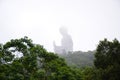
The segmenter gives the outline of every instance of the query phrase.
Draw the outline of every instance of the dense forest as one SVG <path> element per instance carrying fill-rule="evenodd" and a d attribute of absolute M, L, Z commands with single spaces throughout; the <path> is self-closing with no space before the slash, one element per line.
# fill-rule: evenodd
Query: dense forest
<path fill-rule="evenodd" d="M 120 80 L 120 76 L 119 78 L 120 72 L 120 44 L 118 40 L 116 39 L 112 40 L 114 41 L 109 41 L 106 39 L 105 39 L 102 41 L 100 41 L 95 51 L 82 52 L 78 51 L 77 52 L 69 53 L 64 55 L 60 55 L 60 58 L 57 54 L 50 52 L 48 52 L 42 45 L 36 44 L 33 43 L 32 40 L 27 37 L 23 37 L 25 38 L 15 39 L 13 39 L 9 41 L 4 44 L 0 44 L 0 80 Z"/>

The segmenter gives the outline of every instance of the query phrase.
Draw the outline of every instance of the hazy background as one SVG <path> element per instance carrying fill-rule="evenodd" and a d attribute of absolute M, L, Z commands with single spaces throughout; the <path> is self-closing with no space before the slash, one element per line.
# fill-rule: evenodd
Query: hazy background
<path fill-rule="evenodd" d="M 20 38 L 26 36 L 27 36 L 32 39 L 34 43 L 38 43 L 42 45 L 49 51 L 53 51 L 53 43 L 54 39 L 58 46 L 61 42 L 61 36 L 59 32 L 59 27 L 63 26 L 67 27 L 71 36 L 73 40 L 74 46 L 74 51 L 79 50 L 85 51 L 90 50 L 94 50 L 98 44 L 99 40 L 103 40 L 105 38 L 109 38 L 107 39 L 112 40 L 116 37 L 119 41 L 120 39 L 120 0 L 0 0 L 0 43 L 3 43 L 11 39 Z"/>

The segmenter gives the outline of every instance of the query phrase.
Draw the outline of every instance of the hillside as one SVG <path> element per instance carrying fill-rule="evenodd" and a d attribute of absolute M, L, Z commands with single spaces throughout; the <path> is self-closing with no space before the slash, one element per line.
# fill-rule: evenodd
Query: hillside
<path fill-rule="evenodd" d="M 94 54 L 95 51 L 81 52 L 83 51 L 73 51 L 75 52 L 71 52 L 67 54 L 59 54 L 60 57 L 64 58 L 67 63 L 69 66 L 82 67 L 89 66 L 93 66 Z"/>

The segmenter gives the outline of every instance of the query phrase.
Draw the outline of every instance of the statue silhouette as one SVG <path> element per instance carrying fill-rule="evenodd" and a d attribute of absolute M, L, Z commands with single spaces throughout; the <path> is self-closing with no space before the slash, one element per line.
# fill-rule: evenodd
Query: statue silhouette
<path fill-rule="evenodd" d="M 62 36 L 61 45 L 62 46 L 58 46 L 54 43 L 56 42 L 53 42 L 54 50 L 55 53 L 60 53 L 58 54 L 67 53 L 70 51 L 73 51 L 73 42 L 71 37 L 68 33 L 68 32 L 67 28 L 63 27 L 62 26 L 59 30 Z"/>

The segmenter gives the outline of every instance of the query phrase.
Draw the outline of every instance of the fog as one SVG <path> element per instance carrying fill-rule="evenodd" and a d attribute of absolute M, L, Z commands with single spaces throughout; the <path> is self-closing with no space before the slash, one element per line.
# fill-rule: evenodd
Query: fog
<path fill-rule="evenodd" d="M 0 0 L 0 43 L 5 43 L 5 42 L 10 40 L 11 39 L 20 38 L 26 36 L 27 36 L 32 39 L 34 43 L 38 43 L 44 46 L 48 51 L 53 51 L 54 49 L 53 44 L 54 40 L 57 46 L 61 45 L 62 36 L 59 31 L 60 27 L 64 26 L 68 29 L 68 33 L 71 37 L 73 42 L 73 51 L 81 50 L 83 51 L 94 50 L 98 44 L 99 40 L 103 40 L 105 38 L 112 40 L 116 37 L 119 41 L 120 39 L 120 1 L 118 0 Z"/>
<path fill-rule="evenodd" d="M 73 51 L 73 42 L 71 37 L 68 33 L 68 32 L 67 28 L 63 27 L 60 27 L 59 32 L 61 33 L 62 37 L 61 41 L 61 45 L 58 46 L 58 44 L 57 46 L 54 40 L 53 44 L 54 48 L 54 52 L 57 53 L 61 54 L 71 52 Z"/>

